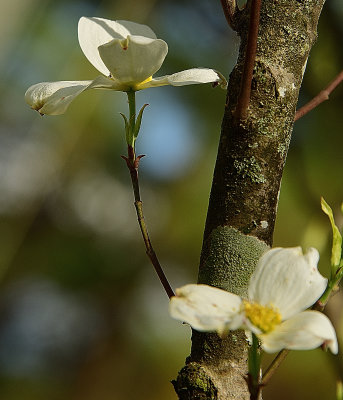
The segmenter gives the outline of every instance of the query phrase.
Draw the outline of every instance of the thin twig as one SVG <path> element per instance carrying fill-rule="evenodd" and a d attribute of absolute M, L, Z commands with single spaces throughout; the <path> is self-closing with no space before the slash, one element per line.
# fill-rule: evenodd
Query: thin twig
<path fill-rule="evenodd" d="M 316 96 L 309 102 L 302 107 L 297 111 L 296 112 L 294 121 L 295 120 L 296 121 L 302 117 L 323 102 L 329 99 L 329 96 L 332 92 L 343 80 L 343 69 L 329 84 L 326 88 L 325 88 Z"/>
<path fill-rule="evenodd" d="M 140 160 L 143 156 L 136 157 L 134 150 L 131 146 L 128 146 L 128 157 L 121 156 L 125 160 L 130 173 L 134 194 L 135 202 L 134 202 L 136 210 L 138 221 L 146 248 L 146 252 L 161 282 L 169 298 L 175 295 L 173 290 L 170 285 L 168 280 L 165 275 L 154 250 L 151 243 L 144 217 L 143 213 L 142 202 L 140 196 L 140 192 L 138 176 L 138 169 Z"/>
<path fill-rule="evenodd" d="M 237 105 L 235 113 L 237 119 L 242 120 L 246 119 L 247 115 L 247 110 L 250 102 L 251 86 L 257 46 L 257 42 L 259 26 L 261 4 L 261 0 L 252 0 L 250 12 L 248 39 L 245 56 L 244 65 L 241 83 L 241 87 Z"/>
<path fill-rule="evenodd" d="M 235 14 L 237 10 L 236 0 L 220 0 L 223 10 L 225 17 L 230 27 L 234 30 L 235 30 L 235 24 L 234 17 L 235 19 Z"/>
<path fill-rule="evenodd" d="M 286 357 L 290 351 L 286 349 L 284 349 L 279 352 L 267 369 L 263 376 L 262 380 L 261 385 L 264 386 L 268 383 L 274 373 Z"/>

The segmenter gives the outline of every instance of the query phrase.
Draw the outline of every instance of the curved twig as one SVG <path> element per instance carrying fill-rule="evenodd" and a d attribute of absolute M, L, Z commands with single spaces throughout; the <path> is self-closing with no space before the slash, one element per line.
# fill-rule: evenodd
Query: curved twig
<path fill-rule="evenodd" d="M 320 104 L 325 101 L 329 99 L 329 96 L 332 92 L 343 80 L 343 69 L 329 84 L 326 88 L 325 88 L 316 96 L 313 99 L 298 110 L 296 112 L 294 121 L 296 121 L 305 115 Z"/>

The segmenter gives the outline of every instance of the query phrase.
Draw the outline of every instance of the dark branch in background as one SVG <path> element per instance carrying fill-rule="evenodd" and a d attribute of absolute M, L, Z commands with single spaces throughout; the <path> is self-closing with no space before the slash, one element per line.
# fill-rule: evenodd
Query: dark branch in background
<path fill-rule="evenodd" d="M 125 160 L 130 173 L 134 194 L 135 202 L 134 202 L 136 210 L 138 220 L 142 235 L 145 245 L 147 254 L 169 298 L 175 295 L 174 292 L 169 283 L 160 264 L 155 252 L 153 249 L 149 236 L 143 213 L 142 202 L 140 196 L 140 191 L 138 177 L 138 169 L 140 160 L 143 156 L 136 157 L 134 150 L 131 146 L 128 146 L 128 157 L 123 156 L 121 157 Z"/>
<path fill-rule="evenodd" d="M 235 115 L 238 120 L 242 120 L 246 119 L 247 115 L 247 110 L 250 102 L 251 86 L 257 46 L 257 41 L 259 26 L 261 4 L 261 0 L 252 0 L 251 5 L 249 22 L 248 41 L 245 54 L 243 73 L 241 81 L 241 86 L 235 113 Z"/>
<path fill-rule="evenodd" d="M 330 82 L 328 86 L 324 89 L 316 96 L 309 102 L 302 107 L 296 112 L 294 121 L 295 120 L 296 121 L 305 115 L 320 104 L 325 101 L 329 99 L 329 96 L 332 92 L 343 80 L 343 69 L 334 79 L 334 80 Z"/>

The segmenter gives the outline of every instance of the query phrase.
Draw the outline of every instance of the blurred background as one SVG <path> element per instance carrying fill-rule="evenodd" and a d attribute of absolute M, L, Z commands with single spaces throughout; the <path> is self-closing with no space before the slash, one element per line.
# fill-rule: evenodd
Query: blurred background
<path fill-rule="evenodd" d="M 194 67 L 213 67 L 228 76 L 235 62 L 239 41 L 226 24 L 219 1 L 207 0 L 78 1 L 68 0 L 0 0 L 0 279 L 0 399 L 5 400 L 176 400 L 171 383 L 190 351 L 190 329 L 169 318 L 167 298 L 147 260 L 137 225 L 128 172 L 120 155 L 126 153 L 121 112 L 128 113 L 124 93 L 88 90 L 75 100 L 64 116 L 41 117 L 24 103 L 24 93 L 31 84 L 44 81 L 93 79 L 99 74 L 87 60 L 78 45 L 77 24 L 80 16 L 96 16 L 111 19 L 125 19 L 147 24 L 169 45 L 169 53 L 158 76 Z M 196 281 L 199 256 L 226 92 L 206 85 L 179 88 L 165 87 L 138 92 L 139 105 L 148 103 L 138 144 L 138 152 L 148 155 L 141 162 L 140 175 L 145 212 L 153 243 L 173 287 Z M 331 233 L 328 218 L 320 211 L 320 196 L 324 196 L 335 212 L 337 221 L 342 227 L 342 216 L 339 211 L 342 199 L 343 132 L 342 126 L 343 84 L 325 103 L 296 123 L 283 180 L 274 245 L 279 246 L 316 246 L 321 252 L 320 268 L 324 275 L 328 272 Z M 336 381 L 342 372 L 342 358 L 315 351 L 292 352 L 265 391 L 264 399 L 334 399 Z M 319 27 L 319 37 L 309 60 L 299 103 L 304 104 L 320 91 L 343 67 L 343 5 L 342 0 L 332 0 L 325 5 Z M 342 296 L 337 294 L 327 309 L 342 340 Z"/>

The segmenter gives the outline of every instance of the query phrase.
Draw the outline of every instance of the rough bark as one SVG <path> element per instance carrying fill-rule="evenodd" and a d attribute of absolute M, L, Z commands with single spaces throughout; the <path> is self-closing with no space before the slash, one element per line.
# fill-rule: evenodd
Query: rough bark
<path fill-rule="evenodd" d="M 257 49 L 250 102 L 247 119 L 243 121 L 237 121 L 234 116 L 242 73 L 246 43 L 250 2 L 238 17 L 236 24 L 241 43 L 237 64 L 230 76 L 227 100 L 211 193 L 199 270 L 199 283 L 204 283 L 225 289 L 242 296 L 246 296 L 248 281 L 260 255 L 271 246 L 282 174 L 290 141 L 298 95 L 310 50 L 316 39 L 318 21 L 324 0 L 263 0 L 262 5 Z M 191 354 L 173 384 L 180 400 L 213 400 L 250 399 L 245 379 L 247 371 L 247 342 L 243 332 L 237 331 L 222 340 L 215 334 L 209 334 L 193 331 Z"/>

